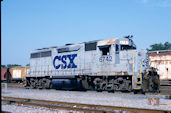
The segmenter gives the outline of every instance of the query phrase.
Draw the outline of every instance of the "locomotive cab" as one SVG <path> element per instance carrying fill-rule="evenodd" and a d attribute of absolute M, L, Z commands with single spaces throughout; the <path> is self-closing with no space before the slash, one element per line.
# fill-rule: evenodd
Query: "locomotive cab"
<path fill-rule="evenodd" d="M 97 53 L 99 54 L 99 60 L 101 64 L 99 65 L 104 65 L 104 63 L 111 64 L 109 63 L 114 63 L 118 64 L 119 62 L 119 53 L 120 49 L 119 44 L 119 40 L 117 39 L 112 39 L 110 40 L 103 40 L 98 42 L 97 47 L 98 45 L 98 49 Z"/>
<path fill-rule="evenodd" d="M 148 53 L 147 50 L 136 50 L 136 46 L 131 38 L 133 37 L 127 36 L 129 37 L 125 37 L 118 40 L 120 40 L 120 60 L 122 64 L 124 63 L 123 60 L 125 56 L 128 61 L 127 65 L 128 64 L 129 64 L 128 68 L 129 68 L 130 75 L 132 75 L 132 90 L 135 92 L 133 93 L 137 93 L 137 91 L 143 91 L 141 92 L 152 91 L 159 91 L 159 85 L 160 83 L 158 74 L 156 73 L 154 69 L 149 69 Z"/>

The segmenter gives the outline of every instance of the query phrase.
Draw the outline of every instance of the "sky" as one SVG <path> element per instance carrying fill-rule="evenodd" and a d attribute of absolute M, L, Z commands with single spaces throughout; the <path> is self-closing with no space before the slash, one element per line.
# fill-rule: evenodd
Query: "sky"
<path fill-rule="evenodd" d="M 36 49 L 41 48 L 53 46 L 62 46 L 68 43 L 78 43 L 95 40 L 102 40 L 116 38 L 121 38 L 127 35 L 132 35 L 135 37 L 133 39 L 138 49 L 144 49 L 149 48 L 150 45 L 157 43 L 171 42 L 171 0 L 3 0 L 1 4 L 1 64 L 5 65 L 10 64 L 19 64 L 23 66 L 29 64 L 30 52 Z"/>

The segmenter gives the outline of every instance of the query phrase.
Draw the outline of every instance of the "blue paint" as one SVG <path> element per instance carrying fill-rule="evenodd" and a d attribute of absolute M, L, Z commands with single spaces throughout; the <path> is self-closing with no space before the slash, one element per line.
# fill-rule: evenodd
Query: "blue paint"
<path fill-rule="evenodd" d="M 55 66 L 55 61 L 58 60 L 60 61 L 61 57 L 62 56 L 56 56 L 53 61 L 53 66 L 54 64 L 55 69 L 59 69 L 60 65 Z"/>
<path fill-rule="evenodd" d="M 66 69 L 67 65 L 66 58 L 67 60 L 67 56 L 65 55 L 63 56 L 62 57 L 62 63 L 63 63 L 61 68 L 64 69 Z"/>
<path fill-rule="evenodd" d="M 68 68 L 66 69 L 71 68 L 77 68 L 77 65 L 74 64 L 74 60 L 77 56 L 77 54 L 72 54 L 70 55 L 56 56 L 55 57 L 53 61 L 53 65 L 55 69 L 60 69 L 58 68 L 65 69 Z M 55 63 L 57 61 L 62 63 L 57 65 Z M 68 65 L 67 64 L 66 60 L 69 59 L 69 61 L 70 61 Z"/>
<path fill-rule="evenodd" d="M 77 68 L 77 65 L 74 64 L 74 60 L 77 55 L 78 54 L 74 54 L 70 55 L 67 55 L 68 59 L 69 57 L 70 62 L 68 66 L 66 67 L 69 68 Z"/>

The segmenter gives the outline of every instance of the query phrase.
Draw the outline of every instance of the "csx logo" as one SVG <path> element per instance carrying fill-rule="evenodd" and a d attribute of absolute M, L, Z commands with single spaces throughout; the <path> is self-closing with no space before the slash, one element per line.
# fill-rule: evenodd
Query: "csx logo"
<path fill-rule="evenodd" d="M 56 56 L 53 61 L 53 64 L 54 68 L 59 69 L 59 68 L 63 69 L 70 68 L 77 68 L 77 65 L 74 64 L 74 60 L 76 56 L 77 58 L 77 54 L 72 54 L 70 55 Z M 69 64 L 67 64 L 67 60 L 69 60 Z M 57 64 L 59 65 L 56 65 L 56 63 L 57 61 L 58 63 Z"/>

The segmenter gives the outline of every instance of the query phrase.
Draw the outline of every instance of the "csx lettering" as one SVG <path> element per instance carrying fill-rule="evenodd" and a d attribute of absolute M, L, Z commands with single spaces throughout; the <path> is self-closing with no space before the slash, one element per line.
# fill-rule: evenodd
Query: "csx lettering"
<path fill-rule="evenodd" d="M 77 68 L 77 65 L 74 64 L 74 60 L 76 56 L 77 58 L 77 54 L 73 54 L 69 55 L 57 56 L 56 56 L 53 61 L 53 65 L 55 69 L 59 69 L 59 68 L 63 69 L 70 68 Z M 62 62 L 62 64 L 60 64 L 56 65 L 55 62 Z M 70 61 L 68 65 L 67 64 L 66 60 L 69 59 L 69 61 Z"/>

